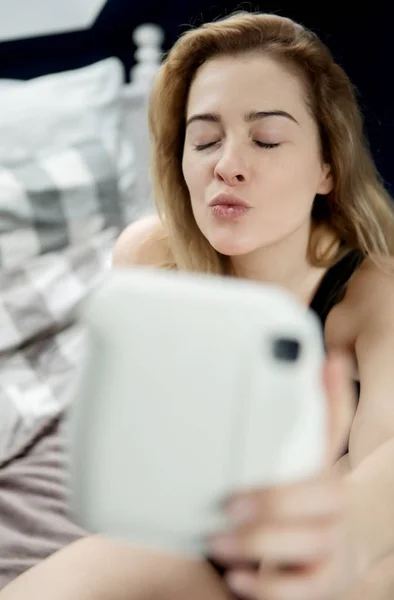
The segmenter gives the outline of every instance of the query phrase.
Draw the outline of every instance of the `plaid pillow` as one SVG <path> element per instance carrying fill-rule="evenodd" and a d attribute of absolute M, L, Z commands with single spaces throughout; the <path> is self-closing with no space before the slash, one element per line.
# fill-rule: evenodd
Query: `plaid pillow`
<path fill-rule="evenodd" d="M 20 265 L 0 270 L 0 409 L 1 413 L 0 430 L 0 467 L 30 444 L 36 432 L 64 410 L 71 398 L 72 388 L 79 368 L 85 356 L 84 332 L 75 317 L 78 305 L 103 279 L 109 264 L 117 229 L 109 229 L 95 235 L 83 243 L 67 247 L 62 250 L 31 258 Z"/>
<path fill-rule="evenodd" d="M 118 186 L 119 177 L 118 168 L 99 139 L 91 139 L 71 147 L 43 154 L 22 163 L 4 164 L 0 168 L 0 268 L 15 266 L 21 264 L 28 258 L 57 250 L 86 241 L 100 231 L 113 227 L 119 229 L 126 225 L 127 219 L 125 201 Z"/>

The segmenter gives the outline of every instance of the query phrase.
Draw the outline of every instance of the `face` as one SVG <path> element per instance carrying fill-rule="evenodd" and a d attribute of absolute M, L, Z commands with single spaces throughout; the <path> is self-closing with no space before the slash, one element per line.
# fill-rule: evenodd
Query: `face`
<path fill-rule="evenodd" d="M 278 242 L 304 226 L 309 228 L 312 206 L 316 194 L 327 194 L 332 188 L 329 167 L 322 162 L 317 124 L 309 112 L 302 80 L 271 57 L 260 53 L 213 58 L 200 67 L 190 89 L 186 111 L 187 123 L 182 165 L 184 178 L 189 191 L 194 217 L 202 233 L 217 251 L 228 256 L 244 255 Z"/>

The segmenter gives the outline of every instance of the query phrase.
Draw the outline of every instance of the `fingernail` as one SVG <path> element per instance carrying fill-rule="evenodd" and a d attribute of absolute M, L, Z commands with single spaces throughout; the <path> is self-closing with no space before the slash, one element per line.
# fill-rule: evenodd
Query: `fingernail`
<path fill-rule="evenodd" d="M 256 519 L 257 515 L 257 509 L 256 504 L 252 499 L 240 499 L 230 502 L 227 508 L 227 514 L 230 519 L 234 525 L 240 525 L 247 524 L 252 522 Z"/>

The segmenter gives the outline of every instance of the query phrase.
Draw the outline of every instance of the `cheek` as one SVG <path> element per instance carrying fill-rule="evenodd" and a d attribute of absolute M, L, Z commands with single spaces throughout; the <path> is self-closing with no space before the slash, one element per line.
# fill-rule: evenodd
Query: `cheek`
<path fill-rule="evenodd" d="M 262 184 L 262 190 L 265 187 L 267 193 L 264 196 L 268 202 L 277 207 L 278 211 L 288 211 L 292 212 L 298 209 L 308 208 L 313 202 L 317 190 L 321 175 L 321 169 L 316 157 L 309 153 L 305 155 L 290 153 L 286 156 L 282 156 L 282 160 L 274 161 L 265 169 L 266 175 Z"/>
<path fill-rule="evenodd" d="M 183 155 L 182 166 L 183 176 L 187 186 L 191 195 L 191 199 L 193 202 L 193 196 L 198 196 L 202 194 L 211 170 L 210 166 L 201 157 L 194 155 L 197 153 L 186 150 Z"/>

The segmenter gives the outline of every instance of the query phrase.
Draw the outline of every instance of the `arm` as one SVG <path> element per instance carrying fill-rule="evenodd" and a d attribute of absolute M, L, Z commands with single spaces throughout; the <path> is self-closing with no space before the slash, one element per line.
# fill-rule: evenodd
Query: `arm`
<path fill-rule="evenodd" d="M 28 598 L 38 598 L 45 600 L 183 600 L 230 600 L 230 596 L 217 575 L 207 563 L 188 560 L 170 555 L 155 553 L 98 537 L 91 536 L 75 543 L 60 551 L 19 577 L 0 592 L 0 600 L 24 600 Z"/>
<path fill-rule="evenodd" d="M 386 503 L 386 510 L 381 513 L 381 525 L 377 528 L 378 532 L 385 528 L 389 534 L 386 543 L 389 548 L 391 543 L 390 539 L 391 535 L 390 530 L 387 526 L 387 522 L 393 522 L 390 514 L 392 510 L 391 501 L 392 485 L 388 484 L 385 490 L 379 472 L 370 474 L 377 478 L 376 486 L 369 496 L 368 474 L 364 474 L 366 483 L 362 484 L 363 474 L 361 473 L 361 482 L 351 481 L 354 474 L 350 474 L 349 455 L 345 454 L 335 465 L 334 471 L 345 478 L 350 480 L 350 490 L 354 497 L 352 503 L 357 509 L 352 514 L 354 518 L 354 528 L 363 534 L 364 540 L 370 540 L 368 545 L 372 549 L 374 537 L 379 544 L 383 541 L 381 537 L 376 536 L 374 529 L 376 525 L 369 517 L 368 513 L 377 509 L 373 506 L 375 495 Z M 363 574 L 357 582 L 340 600 L 392 600 L 394 596 L 394 552 L 390 552 L 370 566 Z M 360 503 L 359 499 L 364 496 L 365 502 Z M 356 480 L 359 474 L 357 470 Z"/>
<path fill-rule="evenodd" d="M 153 566 L 149 561 L 144 562 L 126 548 L 112 544 L 98 538 L 89 537 L 72 544 L 48 558 L 16 579 L 0 593 L 0 600 L 22 600 L 28 597 L 49 600 L 64 600 L 68 598 L 75 600 L 141 600 L 150 598 L 147 593 L 149 589 L 148 583 L 150 578 L 152 593 L 154 580 L 151 570 Z"/>
<path fill-rule="evenodd" d="M 394 597 L 394 553 L 386 557 L 377 563 L 373 568 L 368 570 L 363 576 L 344 596 L 336 600 L 392 600 Z"/>
<path fill-rule="evenodd" d="M 389 552 L 394 552 L 394 364 L 394 328 L 386 325 L 383 332 L 376 324 L 375 329 L 369 324 L 356 340 L 356 350 L 360 373 L 361 391 L 359 406 L 351 432 L 349 446 L 349 462 L 351 470 L 346 477 L 349 487 L 350 500 L 353 508 L 352 515 L 367 564 L 371 564 Z"/>
<path fill-rule="evenodd" d="M 349 340 L 356 330 L 354 347 L 358 365 L 361 387 L 359 404 L 350 434 L 348 459 L 350 470 L 345 479 L 348 484 L 349 498 L 352 508 L 351 515 L 359 540 L 363 560 L 368 566 L 394 550 L 394 282 L 394 278 L 367 265 L 351 283 L 342 306 L 338 306 L 336 321 L 337 327 L 348 333 Z"/>
<path fill-rule="evenodd" d="M 349 444 L 349 456 L 351 468 L 356 469 L 383 444 L 394 437 L 394 297 L 391 306 L 370 317 L 357 337 L 355 347 L 360 378 L 361 390 L 358 408 L 350 433 Z"/>
<path fill-rule="evenodd" d="M 356 533 L 360 551 L 361 562 L 368 569 L 387 555 L 394 552 L 394 439 L 389 439 L 366 458 L 352 471 L 345 477 L 347 483 L 349 503 L 351 510 L 349 511 L 353 529 Z"/>

